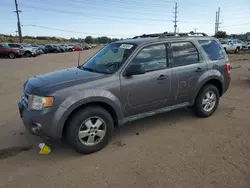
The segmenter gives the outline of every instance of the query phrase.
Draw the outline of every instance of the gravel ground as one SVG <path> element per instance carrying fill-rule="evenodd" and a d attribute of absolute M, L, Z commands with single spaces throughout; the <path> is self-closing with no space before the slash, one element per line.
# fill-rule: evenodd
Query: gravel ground
<path fill-rule="evenodd" d="M 0 179 L 0 187 L 9 187 L 13 188 L 20 187 L 35 187 L 39 188 L 50 187 L 86 187 L 90 188 L 101 187 L 121 188 L 136 187 L 173 187 L 198 188 L 205 187 L 250 188 L 250 97 L 250 72 L 246 69 L 250 68 L 250 54 L 244 54 L 230 55 L 230 60 L 234 69 L 232 69 L 232 82 L 229 90 L 223 97 L 216 113 L 211 118 L 201 119 L 196 117 L 187 109 L 179 110 L 134 122 L 117 129 L 113 138 L 109 145 L 101 151 L 90 155 L 82 156 L 76 153 L 67 146 L 59 144 L 50 155 L 38 155 L 39 150 L 38 145 L 40 140 L 26 132 L 19 118 L 17 106 L 24 82 L 31 76 L 77 65 L 77 52 L 58 54 L 48 54 L 33 58 L 25 58 L 12 60 L 6 59 L 0 59 Z M 81 52 L 81 59 L 84 60 L 93 54 L 95 50 Z"/>

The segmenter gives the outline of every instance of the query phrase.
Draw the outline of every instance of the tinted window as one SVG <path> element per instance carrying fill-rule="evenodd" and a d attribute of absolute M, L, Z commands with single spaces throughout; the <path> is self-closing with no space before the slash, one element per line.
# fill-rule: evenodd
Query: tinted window
<path fill-rule="evenodd" d="M 147 71 L 152 71 L 166 68 L 167 66 L 166 48 L 164 44 L 159 44 L 161 45 L 155 45 L 146 47 L 141 50 L 132 61 L 133 64 L 137 64 L 140 63 L 146 72 Z"/>
<path fill-rule="evenodd" d="M 171 44 L 173 52 L 173 67 L 182 66 L 197 63 L 199 62 L 199 55 L 197 50 L 194 45 L 190 42 L 176 42 L 178 43 L 173 43 Z"/>
<path fill-rule="evenodd" d="M 123 64 L 135 49 L 137 45 L 132 44 L 112 43 L 105 46 L 92 57 L 85 63 L 83 64 L 82 68 L 86 70 L 102 73 L 108 74 L 112 74 L 116 72 Z"/>
<path fill-rule="evenodd" d="M 10 48 L 20 48 L 20 45 L 16 44 L 8 44 Z"/>
<path fill-rule="evenodd" d="M 209 56 L 210 60 L 218 60 L 223 59 L 225 58 L 224 53 L 222 49 L 218 43 L 216 41 L 212 40 L 201 40 L 197 41 L 199 42 L 204 50 L 207 54 Z"/>

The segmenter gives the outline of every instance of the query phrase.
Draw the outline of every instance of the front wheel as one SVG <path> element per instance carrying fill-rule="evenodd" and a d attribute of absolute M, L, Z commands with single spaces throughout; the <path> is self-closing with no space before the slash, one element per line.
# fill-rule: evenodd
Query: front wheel
<path fill-rule="evenodd" d="M 15 59 L 16 57 L 17 56 L 13 53 L 11 51 L 8 55 L 9 58 L 11 59 Z"/>
<path fill-rule="evenodd" d="M 196 98 L 195 102 L 192 108 L 194 113 L 198 116 L 201 117 L 208 117 L 212 115 L 216 110 L 218 106 L 220 97 L 220 95 L 217 87 L 213 85 L 204 85 Z"/>
<path fill-rule="evenodd" d="M 25 51 L 25 56 L 28 57 L 32 57 L 32 53 L 28 51 L 26 53 Z"/>
<path fill-rule="evenodd" d="M 112 136 L 114 129 L 114 125 L 113 120 L 110 114 L 104 109 L 100 107 L 96 106 L 89 106 L 75 113 L 68 123 L 67 128 L 66 136 L 69 143 L 76 151 L 82 154 L 89 154 L 98 151 L 102 149 L 107 145 L 109 141 Z"/>
<path fill-rule="evenodd" d="M 238 46 L 235 50 L 235 53 L 239 53 L 240 49 Z"/>

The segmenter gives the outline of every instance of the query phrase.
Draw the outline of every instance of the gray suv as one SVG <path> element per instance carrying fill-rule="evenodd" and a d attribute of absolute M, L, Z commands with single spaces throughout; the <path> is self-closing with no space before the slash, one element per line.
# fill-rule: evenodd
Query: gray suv
<path fill-rule="evenodd" d="M 18 105 L 23 123 L 30 132 L 36 135 L 54 140 L 59 140 L 63 138 L 78 152 L 86 154 L 98 151 L 105 147 L 109 141 L 116 126 L 120 126 L 128 122 L 161 113 L 189 106 L 198 117 L 209 117 L 216 111 L 220 98 L 228 89 L 230 82 L 230 65 L 227 55 L 216 38 L 205 36 L 173 36 L 157 35 L 152 37 L 143 35 L 142 37 L 110 43 L 105 46 L 82 65 L 67 69 L 32 77 L 25 83 L 21 101 Z"/>

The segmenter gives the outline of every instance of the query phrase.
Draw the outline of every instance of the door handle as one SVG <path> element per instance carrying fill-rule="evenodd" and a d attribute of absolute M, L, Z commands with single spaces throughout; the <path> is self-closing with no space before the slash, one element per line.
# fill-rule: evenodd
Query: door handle
<path fill-rule="evenodd" d="M 156 79 L 159 80 L 164 80 L 168 78 L 168 76 L 162 75 L 161 75 Z"/>
<path fill-rule="evenodd" d="M 202 67 L 201 69 L 200 67 L 196 69 L 195 72 L 203 72 Z"/>

